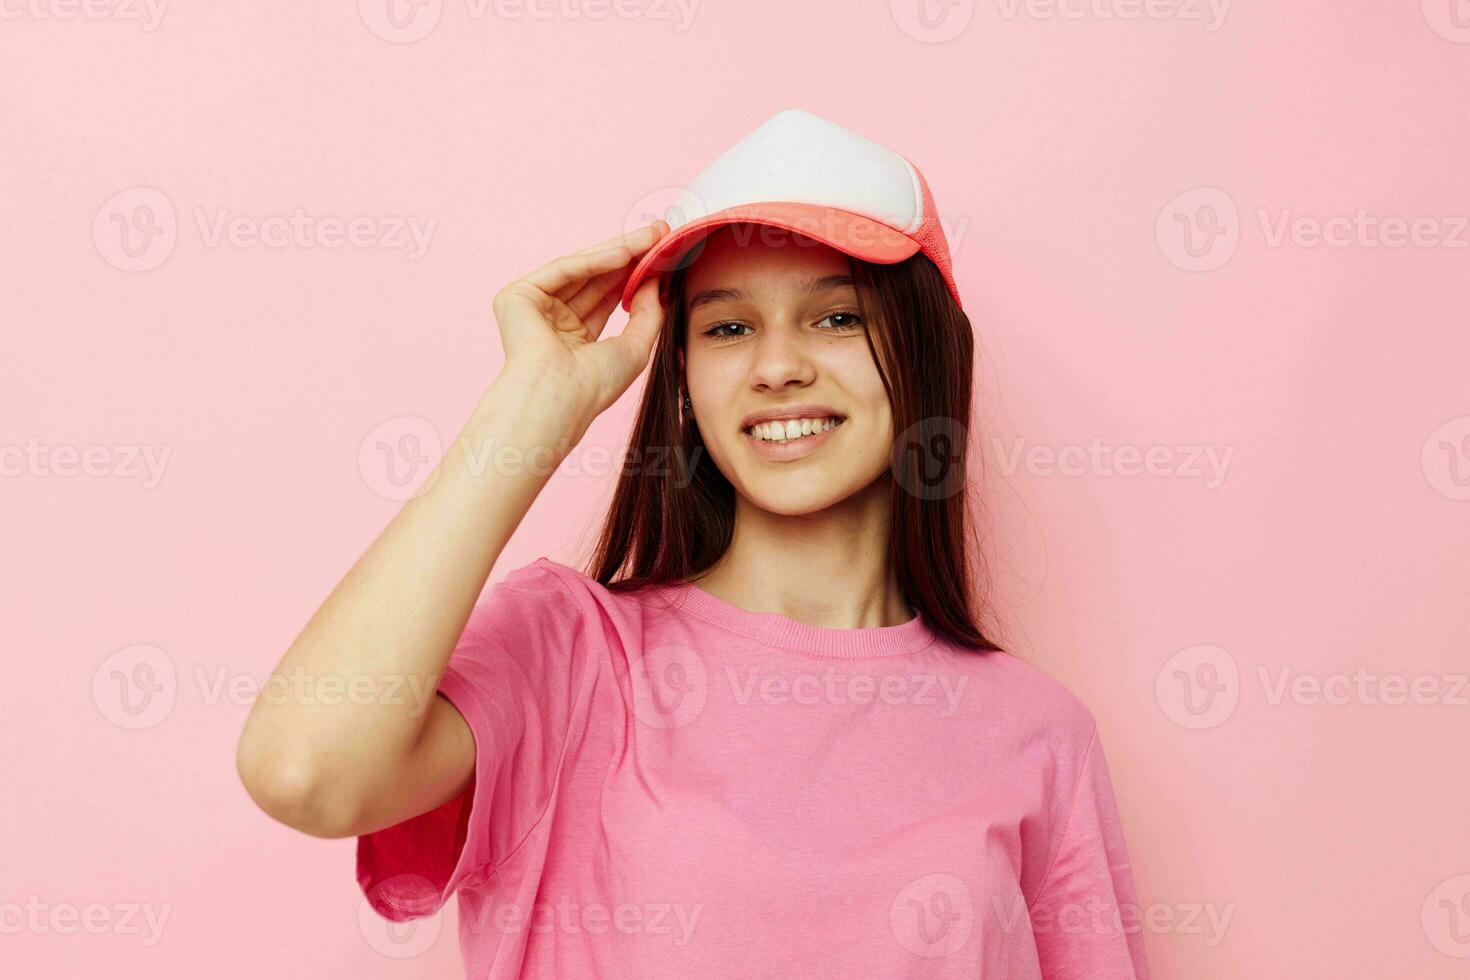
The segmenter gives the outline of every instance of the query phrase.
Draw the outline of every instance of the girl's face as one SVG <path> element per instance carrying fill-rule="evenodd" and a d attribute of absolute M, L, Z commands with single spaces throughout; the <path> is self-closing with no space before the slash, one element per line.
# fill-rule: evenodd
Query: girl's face
<path fill-rule="evenodd" d="M 687 343 L 684 370 L 695 418 L 710 456 L 741 497 L 772 514 L 799 515 L 821 511 L 868 487 L 887 469 L 894 436 L 889 402 L 867 342 L 846 255 L 827 246 L 780 232 L 733 235 L 728 226 L 713 233 L 686 274 Z"/>

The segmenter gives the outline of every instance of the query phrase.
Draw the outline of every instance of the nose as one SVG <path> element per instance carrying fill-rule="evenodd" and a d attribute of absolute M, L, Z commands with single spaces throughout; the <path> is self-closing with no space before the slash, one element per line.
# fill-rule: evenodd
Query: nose
<path fill-rule="evenodd" d="M 753 387 L 778 393 L 788 387 L 801 387 L 811 383 L 815 376 L 815 366 L 799 326 L 794 323 L 772 322 L 755 339 L 750 375 Z"/>

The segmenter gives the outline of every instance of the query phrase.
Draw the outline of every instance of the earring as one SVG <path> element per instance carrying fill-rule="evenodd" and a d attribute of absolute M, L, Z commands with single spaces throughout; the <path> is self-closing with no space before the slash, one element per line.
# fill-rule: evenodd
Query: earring
<path fill-rule="evenodd" d="M 690 398 L 686 393 L 683 398 L 683 408 L 687 411 L 692 411 L 692 402 Z"/>

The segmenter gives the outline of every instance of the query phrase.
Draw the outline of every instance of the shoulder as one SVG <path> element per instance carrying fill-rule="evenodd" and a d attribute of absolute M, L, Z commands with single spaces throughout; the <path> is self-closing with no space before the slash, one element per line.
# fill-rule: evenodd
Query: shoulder
<path fill-rule="evenodd" d="M 1094 715 L 1084 701 L 1061 681 L 1037 666 L 1005 651 L 999 651 L 999 664 L 1014 685 L 1019 696 L 1056 727 L 1088 738 L 1096 728 Z"/>
<path fill-rule="evenodd" d="M 543 556 L 525 565 L 509 570 L 502 579 L 491 586 L 491 591 L 511 592 L 529 595 L 539 595 L 566 596 L 570 590 L 568 583 L 586 577 L 575 569 Z"/>
<path fill-rule="evenodd" d="M 614 592 L 581 570 L 545 556 L 539 556 L 534 561 L 510 571 L 496 587 L 526 595 L 580 603 L 589 602 L 595 605 L 604 605 L 631 598 L 628 594 Z"/>
<path fill-rule="evenodd" d="M 575 571 L 543 557 L 511 570 L 486 586 L 472 612 L 465 628 L 465 637 L 502 638 L 508 632 L 539 632 L 547 628 L 568 625 L 580 618 L 574 590 L 569 586 L 567 576 L 580 575 Z"/>
<path fill-rule="evenodd" d="M 483 594 L 482 601 L 496 600 L 526 603 L 567 601 L 582 595 L 613 595 L 606 588 L 580 570 L 541 555 L 527 564 L 507 571 L 500 579 L 492 581 Z"/>
<path fill-rule="evenodd" d="M 600 662 L 617 616 L 603 607 L 608 591 L 578 570 L 543 556 L 510 570 L 486 586 L 467 619 L 449 663 L 449 672 L 492 672 L 503 683 L 502 675 L 513 674 L 519 683 L 542 684 L 553 678 L 581 676 L 575 665 Z M 534 662 L 544 669 L 527 670 Z"/>
<path fill-rule="evenodd" d="M 614 592 L 578 569 L 545 556 L 539 556 L 535 560 L 509 571 L 485 589 L 468 625 L 469 629 L 503 628 L 508 624 L 521 627 L 547 623 L 569 626 L 596 622 L 603 613 L 614 614 L 638 602 L 640 597 L 637 593 Z"/>
<path fill-rule="evenodd" d="M 975 651 L 941 639 L 938 644 L 951 667 L 971 677 L 969 683 L 978 686 L 976 704 L 986 714 L 1004 719 L 1025 739 L 1035 738 L 1061 750 L 1085 751 L 1097 729 L 1095 716 L 1086 703 L 1065 684 L 1041 668 L 1005 650 Z"/>

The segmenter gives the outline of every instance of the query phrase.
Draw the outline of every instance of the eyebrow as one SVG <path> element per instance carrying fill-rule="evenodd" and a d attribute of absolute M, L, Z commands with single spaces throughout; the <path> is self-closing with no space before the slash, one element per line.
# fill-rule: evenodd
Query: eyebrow
<path fill-rule="evenodd" d="M 750 298 L 749 294 L 741 289 L 730 287 L 702 290 L 692 298 L 688 305 L 688 312 L 692 315 L 700 306 L 710 303 L 724 301 L 736 301 Z M 798 284 L 798 288 L 808 295 L 844 286 L 856 286 L 852 276 L 848 274 L 836 274 L 823 277 L 810 279 Z"/>

